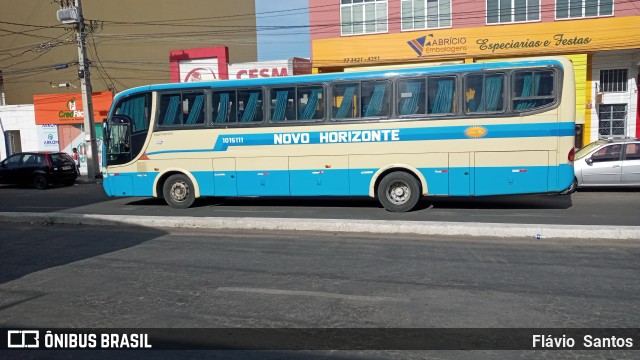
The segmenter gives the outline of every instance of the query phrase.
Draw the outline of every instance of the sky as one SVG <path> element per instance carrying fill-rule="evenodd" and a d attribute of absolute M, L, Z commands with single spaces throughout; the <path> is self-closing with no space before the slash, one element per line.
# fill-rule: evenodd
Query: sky
<path fill-rule="evenodd" d="M 310 45 L 308 0 L 255 0 L 256 8 L 256 18 L 258 45 L 258 61 L 283 60 L 293 57 L 310 58 Z"/>

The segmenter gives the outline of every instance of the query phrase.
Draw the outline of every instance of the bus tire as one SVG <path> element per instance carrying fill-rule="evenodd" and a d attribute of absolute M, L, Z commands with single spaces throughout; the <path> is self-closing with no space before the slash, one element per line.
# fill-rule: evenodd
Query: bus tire
<path fill-rule="evenodd" d="M 195 201 L 194 187 L 192 181 L 185 174 L 173 174 L 165 182 L 163 186 L 163 196 L 168 205 L 174 208 L 185 209 L 190 207 Z"/>
<path fill-rule="evenodd" d="M 418 181 L 415 177 L 408 173 L 400 171 L 396 171 L 388 174 L 380 181 L 377 191 L 377 196 L 379 201 L 385 209 L 391 212 L 406 212 L 411 210 L 415 207 L 421 196 L 420 185 Z"/>

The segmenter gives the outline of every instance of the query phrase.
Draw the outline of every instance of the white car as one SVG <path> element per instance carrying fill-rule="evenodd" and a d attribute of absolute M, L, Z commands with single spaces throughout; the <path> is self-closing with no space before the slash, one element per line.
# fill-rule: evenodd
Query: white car
<path fill-rule="evenodd" d="M 602 139 L 589 144 L 577 151 L 575 155 L 574 168 L 575 178 L 571 186 L 567 191 L 569 193 L 573 192 L 579 187 L 640 186 L 640 139 L 632 138 L 634 139 L 625 138 L 623 139 Z"/>

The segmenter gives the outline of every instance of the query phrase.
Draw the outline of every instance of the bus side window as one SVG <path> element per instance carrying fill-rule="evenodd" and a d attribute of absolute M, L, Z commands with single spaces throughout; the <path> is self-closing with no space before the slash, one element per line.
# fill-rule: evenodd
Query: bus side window
<path fill-rule="evenodd" d="M 360 116 L 359 106 L 360 94 L 360 83 L 350 83 L 348 84 L 335 84 L 332 86 L 333 98 L 332 102 L 333 106 L 332 116 L 336 119 L 345 119 L 356 118 Z"/>
<path fill-rule="evenodd" d="M 297 95 L 298 119 L 301 120 L 318 120 L 324 118 L 323 86 L 307 86 L 303 87 L 298 87 Z"/>
<path fill-rule="evenodd" d="M 398 114 L 402 116 L 420 114 L 425 114 L 426 87 L 424 79 L 413 79 L 409 80 L 398 80 Z"/>
<path fill-rule="evenodd" d="M 455 105 L 455 77 L 430 77 L 428 80 L 428 114 L 450 114 L 455 112 L 454 103 Z"/>
<path fill-rule="evenodd" d="M 161 96 L 160 103 L 160 113 L 159 115 L 158 124 L 162 126 L 170 126 L 181 125 L 182 123 L 181 94 L 166 94 Z"/>
<path fill-rule="evenodd" d="M 251 89 L 245 90 L 238 91 L 238 114 L 239 122 L 242 123 L 261 122 L 263 119 L 263 95 L 261 89 Z"/>
<path fill-rule="evenodd" d="M 362 117 L 389 117 L 389 107 L 390 83 L 387 81 L 377 81 L 375 82 L 362 82 L 362 94 L 368 94 L 368 97 L 362 99 Z"/>
<path fill-rule="evenodd" d="M 223 92 L 214 92 L 212 95 L 212 118 L 213 124 L 220 124 L 235 123 L 237 122 L 236 113 L 236 106 L 237 104 L 235 91 L 227 91 Z"/>
<path fill-rule="evenodd" d="M 554 80 L 554 70 L 539 70 L 535 71 L 518 71 L 513 74 L 513 109 L 517 111 L 525 111 L 551 104 L 555 101 Z"/>
<path fill-rule="evenodd" d="M 464 111 L 468 113 L 475 113 L 496 112 L 504 110 L 504 80 L 505 76 L 502 74 L 472 74 L 465 77 L 465 107 Z"/>
<path fill-rule="evenodd" d="M 287 120 L 296 120 L 296 112 L 294 99 L 295 95 L 295 88 L 291 87 L 292 88 L 287 88 L 271 89 L 271 121 L 277 122 Z"/>

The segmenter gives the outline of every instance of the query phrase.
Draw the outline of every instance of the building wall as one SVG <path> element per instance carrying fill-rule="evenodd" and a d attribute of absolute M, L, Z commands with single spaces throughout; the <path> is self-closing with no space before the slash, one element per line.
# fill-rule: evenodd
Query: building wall
<path fill-rule="evenodd" d="M 555 0 L 541 0 L 539 21 L 502 24 L 486 24 L 486 0 L 452 0 L 452 26 L 447 28 L 401 31 L 401 0 L 388 0 L 388 32 L 380 34 L 364 34 L 341 37 L 340 22 L 340 0 L 309 0 L 313 65 L 315 73 L 356 70 L 364 67 L 405 66 L 422 63 L 455 62 L 468 62 L 506 58 L 546 55 L 570 56 L 576 69 L 576 123 L 584 127 L 577 137 L 577 145 L 585 144 L 598 138 L 598 105 L 596 99 L 600 69 L 620 67 L 628 69 L 629 81 L 628 91 L 623 94 L 604 94 L 603 104 L 627 103 L 627 124 L 625 134 L 629 136 L 640 136 L 636 123 L 640 120 L 638 108 L 638 71 L 640 63 L 640 8 L 637 1 L 614 2 L 613 16 L 556 20 Z"/>
<path fill-rule="evenodd" d="M 40 150 L 38 147 L 37 126 L 35 124 L 34 105 L 8 105 L 6 106 L 0 106 L 0 121 L 2 124 L 2 130 L 5 131 L 16 130 L 20 132 L 21 145 L 22 151 L 35 151 Z M 4 133 L 0 133 L 0 160 L 1 160 L 7 157 L 5 138 Z"/>
<path fill-rule="evenodd" d="M 228 46 L 230 61 L 234 63 L 256 61 L 257 57 L 255 14 L 255 0 L 237 0 L 229 2 L 214 2 L 207 0 L 191 0 L 187 2 L 179 2 L 168 0 L 112 0 L 106 1 L 84 0 L 82 4 L 86 21 L 94 20 L 95 30 L 87 39 L 88 56 L 94 66 L 91 75 L 94 92 L 104 91 L 113 85 L 117 91 L 146 84 L 170 82 L 169 51 L 176 49 L 221 46 Z M 60 6 L 51 1 L 24 1 L 18 6 L 2 6 L 0 17 L 4 31 L 17 33 L 3 35 L 0 47 L 0 68 L 3 72 L 6 104 L 21 104 L 32 103 L 33 94 L 72 93 L 79 91 L 77 68 L 78 51 L 75 38 L 70 25 L 63 25 L 56 20 L 56 13 Z M 54 70 L 54 65 L 69 64 L 68 69 Z M 58 88 L 57 83 L 72 83 L 69 88 Z"/>

